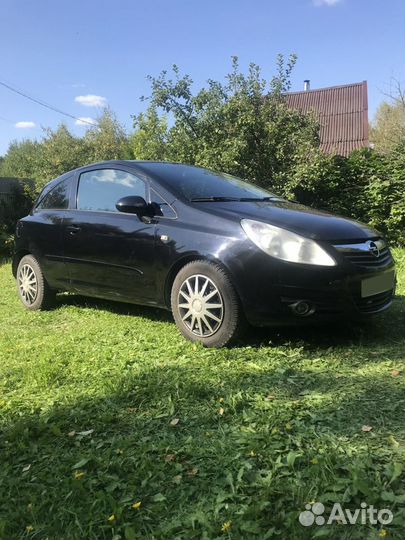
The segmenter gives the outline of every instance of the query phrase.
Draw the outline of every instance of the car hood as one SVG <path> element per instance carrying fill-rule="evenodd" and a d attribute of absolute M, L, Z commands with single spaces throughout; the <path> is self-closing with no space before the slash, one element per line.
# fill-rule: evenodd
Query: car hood
<path fill-rule="evenodd" d="M 378 232 L 364 224 L 356 221 L 313 209 L 308 207 L 287 201 L 281 200 L 280 201 L 262 202 L 218 202 L 196 203 L 204 207 L 204 211 L 220 216 L 240 220 L 244 218 L 262 221 L 292 231 L 312 239 L 338 242 L 353 241 L 359 241 L 379 236 Z"/>

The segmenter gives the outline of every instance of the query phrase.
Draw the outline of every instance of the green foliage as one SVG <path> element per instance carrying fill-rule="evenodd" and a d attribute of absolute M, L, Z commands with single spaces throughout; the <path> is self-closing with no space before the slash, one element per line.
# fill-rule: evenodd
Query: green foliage
<path fill-rule="evenodd" d="M 231 349 L 211 350 L 184 341 L 166 312 L 60 294 L 57 309 L 50 312 L 27 312 L 19 303 L 9 265 L 0 266 L 0 349 L 3 357 L 0 366 L 0 538 L 139 539 L 284 539 L 307 540 L 321 533 L 325 539 L 377 540 L 380 528 L 373 525 L 301 527 L 297 517 L 309 501 L 322 501 L 329 510 L 335 501 L 353 510 L 365 501 L 377 508 L 391 508 L 395 522 L 385 527 L 391 540 L 403 539 L 404 453 L 403 331 L 405 270 L 403 251 L 397 251 L 399 292 L 391 311 L 374 323 L 316 328 L 254 331 L 246 341 Z M 221 528 L 230 521 L 229 534 Z M 372 431 L 362 431 L 362 425 L 370 426 Z"/>
<path fill-rule="evenodd" d="M 405 143 L 405 97 L 400 90 L 399 94 L 393 99 L 391 103 L 384 102 L 379 106 L 374 119 L 370 127 L 370 140 L 378 152 L 388 154 L 396 149 L 400 145 Z"/>
<path fill-rule="evenodd" d="M 92 162 L 111 159 L 127 159 L 166 160 L 198 165 L 234 174 L 299 202 L 361 220 L 382 231 L 394 244 L 405 245 L 405 141 L 402 135 L 404 124 L 390 119 L 401 115 L 383 105 L 372 130 L 377 150 L 366 149 L 354 152 L 348 157 L 325 155 L 319 149 L 319 126 L 315 118 L 287 107 L 283 96 L 290 88 L 290 78 L 297 56 L 292 55 L 287 59 L 278 55 L 276 75 L 266 81 L 258 65 L 251 63 L 246 75 L 241 71 L 236 56 L 232 60 L 232 69 L 223 82 L 209 79 L 205 87 L 195 91 L 191 76 L 182 74 L 176 65 L 171 76 L 164 70 L 158 77 L 150 77 L 151 93 L 147 110 L 133 117 L 134 130 L 129 137 L 111 110 L 105 110 L 96 127 L 89 128 L 83 137 L 75 137 L 63 124 L 57 130 L 46 130 L 42 141 L 13 142 L 0 165 L 0 175 L 36 179 L 35 194 L 49 180 L 69 170 Z M 395 102 L 396 112 L 404 102 L 400 90 Z"/>
<path fill-rule="evenodd" d="M 126 133 L 110 110 L 106 110 L 97 121 L 97 126 L 89 128 L 84 137 L 78 137 L 71 134 L 66 125 L 62 124 L 55 130 L 49 129 L 44 130 L 44 135 L 41 141 L 32 141 L 12 142 L 0 167 L 0 176 L 13 176 L 21 178 L 30 178 L 35 180 L 34 195 L 39 193 L 45 184 L 52 179 L 70 170 L 95 161 L 114 159 L 125 159 L 130 157 Z"/>
<path fill-rule="evenodd" d="M 10 143 L 8 150 L 6 154 L 0 163 L 0 176 L 7 177 L 25 178 L 36 179 L 40 174 L 40 159 L 41 145 L 38 141 L 26 139 L 20 142 L 14 141 Z"/>
<path fill-rule="evenodd" d="M 37 192 L 50 180 L 68 171 L 77 167 L 86 162 L 87 156 L 85 143 L 82 139 L 71 134 L 66 126 L 62 124 L 55 130 L 47 129 L 43 140 L 41 146 L 38 158 L 39 162 L 39 175 L 35 178 Z"/>
<path fill-rule="evenodd" d="M 165 116 L 159 117 L 154 108 L 149 108 L 146 112 L 133 117 L 135 132 L 131 135 L 129 144 L 136 159 L 145 160 L 165 160 L 167 156 L 167 144 L 168 122 Z"/>
<path fill-rule="evenodd" d="M 16 221 L 26 215 L 29 211 L 32 205 L 32 200 L 28 193 L 31 188 L 29 182 L 20 181 L 20 185 L 13 190 L 10 194 L 12 197 L 12 202 L 0 199 L 0 258 L 9 257 L 11 256 L 14 248 L 14 233 Z M 0 177 L 0 192 L 1 190 L 1 183 L 2 181 Z"/>
<path fill-rule="evenodd" d="M 377 228 L 385 232 L 390 239 L 399 245 L 405 245 L 405 145 L 401 145 L 392 151 L 390 155 L 385 157 L 380 155 L 375 158 L 378 164 L 375 168 L 376 174 L 370 176 L 366 191 L 366 199 L 370 200 L 371 204 L 366 205 L 365 212 L 371 224 Z"/>
<path fill-rule="evenodd" d="M 127 159 L 131 157 L 126 133 L 111 111 L 106 110 L 98 120 L 97 126 L 89 128 L 84 137 L 74 136 L 68 129 L 66 125 L 62 124 L 55 130 L 49 129 L 44 130 L 43 138 L 39 141 L 26 140 L 11 143 L 7 153 L 0 163 L 0 176 L 7 176 L 34 180 L 34 183 L 25 182 L 25 193 L 17 193 L 13 205 L 2 212 L 3 217 L 0 232 L 0 256 L 10 256 L 13 246 L 13 234 L 16 221 L 28 213 L 34 199 L 48 181 L 68 171 L 91 162 L 112 159 Z"/>
<path fill-rule="evenodd" d="M 152 88 L 148 111 L 134 118 L 135 132 L 132 141 L 133 152 L 136 158 L 153 158 L 155 150 L 159 158 L 199 165 L 229 172 L 248 179 L 259 184 L 266 185 L 270 182 L 275 186 L 281 185 L 289 176 L 296 162 L 305 155 L 304 149 L 315 147 L 318 141 L 318 127 L 312 118 L 286 106 L 282 93 L 288 89 L 290 73 L 295 63 L 295 56 L 290 56 L 286 67 L 282 56 L 278 60 L 278 74 L 269 82 L 262 78 L 260 68 L 254 64 L 250 64 L 247 76 L 240 71 L 237 58 L 233 58 L 233 68 L 225 83 L 209 80 L 207 87 L 193 93 L 193 80 L 187 75 L 181 75 L 177 66 L 173 66 L 173 78 L 169 78 L 165 70 L 156 78 L 150 78 Z"/>
<path fill-rule="evenodd" d="M 386 234 L 393 243 L 405 245 L 404 201 L 401 193 L 405 192 L 405 180 L 404 176 L 405 154 L 403 145 L 397 147 L 389 155 L 367 149 L 353 152 L 349 157 L 322 154 L 318 144 L 318 123 L 309 115 L 304 115 L 287 107 L 282 94 L 289 89 L 289 80 L 296 58 L 292 55 L 285 66 L 284 57 L 278 56 L 278 74 L 268 82 L 262 78 L 259 67 L 251 63 L 247 76 L 240 72 L 237 58 L 233 58 L 233 68 L 225 83 L 209 80 L 206 88 L 193 92 L 193 80 L 187 75 L 181 75 L 177 66 L 173 67 L 173 79 L 165 71 L 155 78 L 150 76 L 151 88 L 150 104 L 147 112 L 134 117 L 134 133 L 131 140 L 131 146 L 135 157 L 139 159 L 163 159 L 199 165 L 235 174 L 299 202 L 364 221 Z"/>
<path fill-rule="evenodd" d="M 331 211 L 363 221 L 385 234 L 394 244 L 405 245 L 405 201 L 403 195 L 405 191 L 405 147 L 399 146 L 390 155 L 382 154 L 370 149 L 355 151 L 348 157 L 324 155 L 318 150 L 313 150 L 306 161 L 301 162 L 295 170 L 291 180 L 285 183 L 281 192 L 311 206 Z"/>
<path fill-rule="evenodd" d="M 107 160 L 122 159 L 128 159 L 131 157 L 127 135 L 124 129 L 117 119 L 114 113 L 110 110 L 106 109 L 101 117 L 97 121 L 97 126 L 88 129 L 83 140 L 85 151 L 84 162 L 82 164 Z"/>
<path fill-rule="evenodd" d="M 2 224 L 0 226 L 0 262 L 2 258 L 9 258 L 12 254 L 14 246 L 14 234 L 10 233 L 8 228 Z"/>

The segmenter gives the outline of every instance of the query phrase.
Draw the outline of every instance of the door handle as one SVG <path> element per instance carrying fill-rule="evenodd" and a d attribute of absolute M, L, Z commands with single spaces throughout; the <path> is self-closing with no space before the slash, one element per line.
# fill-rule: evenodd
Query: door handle
<path fill-rule="evenodd" d="M 68 231 L 70 235 L 75 235 L 81 231 L 81 227 L 77 225 L 70 225 L 68 226 L 67 227 L 67 231 Z"/>

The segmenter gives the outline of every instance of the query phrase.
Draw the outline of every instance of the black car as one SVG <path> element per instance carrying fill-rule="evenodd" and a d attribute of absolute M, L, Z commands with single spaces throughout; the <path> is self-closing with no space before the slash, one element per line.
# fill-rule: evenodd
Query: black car
<path fill-rule="evenodd" d="M 50 307 L 57 291 L 69 291 L 85 295 L 171 309 L 177 325 L 184 336 L 207 346 L 223 346 L 236 338 L 244 322 L 259 326 L 342 317 L 363 317 L 382 312 L 390 306 L 395 288 L 394 262 L 385 240 L 378 232 L 363 224 L 296 204 L 237 178 L 197 167 L 165 162 L 133 161 L 109 161 L 83 167 L 67 173 L 50 182 L 43 190 L 29 215 L 18 222 L 16 230 L 16 253 L 12 264 L 21 300 L 29 310 Z"/>

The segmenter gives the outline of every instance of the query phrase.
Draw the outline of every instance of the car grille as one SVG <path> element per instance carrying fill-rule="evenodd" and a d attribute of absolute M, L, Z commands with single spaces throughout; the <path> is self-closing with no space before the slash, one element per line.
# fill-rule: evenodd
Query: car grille
<path fill-rule="evenodd" d="M 368 268 L 381 268 L 389 265 L 393 260 L 390 252 L 383 239 L 356 244 L 336 245 L 334 246 L 348 261 L 357 266 Z M 377 247 L 376 253 L 370 250 L 370 243 Z"/>
<path fill-rule="evenodd" d="M 391 290 L 368 297 L 364 298 L 356 298 L 355 301 L 358 308 L 361 312 L 365 313 L 369 313 L 378 311 L 387 306 L 391 303 L 393 296 L 393 290 Z"/>

